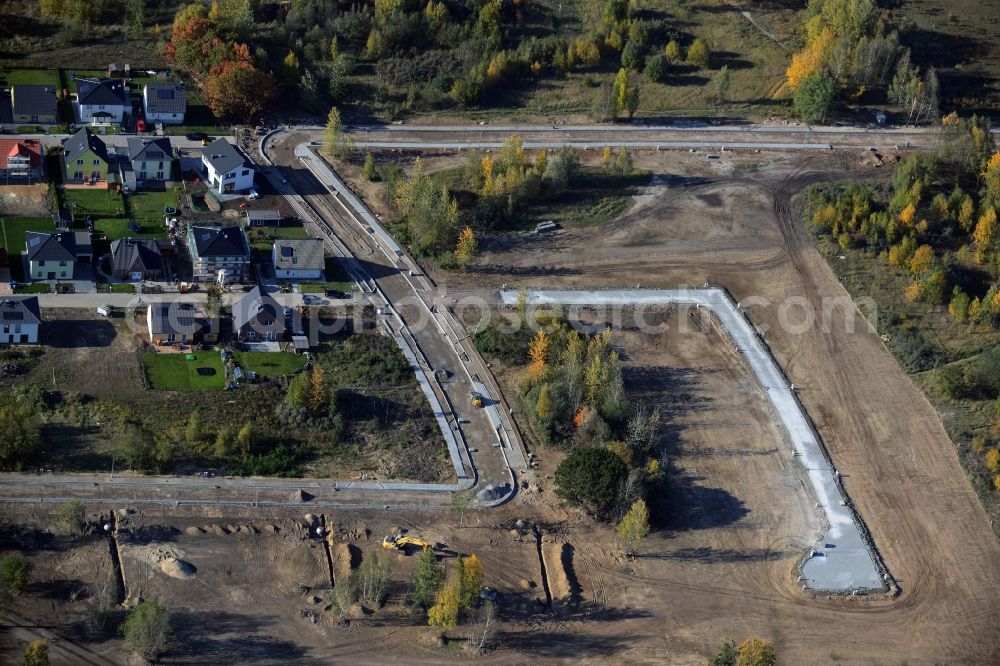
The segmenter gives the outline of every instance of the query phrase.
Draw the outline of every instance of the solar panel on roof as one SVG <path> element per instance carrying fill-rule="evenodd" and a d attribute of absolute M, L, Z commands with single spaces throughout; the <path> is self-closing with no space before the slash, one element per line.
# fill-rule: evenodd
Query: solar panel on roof
<path fill-rule="evenodd" d="M 174 89 L 157 89 L 157 97 L 160 99 L 174 99 Z"/>
<path fill-rule="evenodd" d="M 23 314 L 21 311 L 13 310 L 11 311 L 7 311 L 4 315 L 7 320 L 23 320 Z"/>
<path fill-rule="evenodd" d="M 37 245 L 42 241 L 39 237 L 33 237 L 29 239 L 29 245 L 33 247 Z"/>
<path fill-rule="evenodd" d="M 293 248 L 287 246 L 283 246 L 282 248 L 281 246 L 281 255 L 284 257 L 291 257 L 293 254 Z"/>

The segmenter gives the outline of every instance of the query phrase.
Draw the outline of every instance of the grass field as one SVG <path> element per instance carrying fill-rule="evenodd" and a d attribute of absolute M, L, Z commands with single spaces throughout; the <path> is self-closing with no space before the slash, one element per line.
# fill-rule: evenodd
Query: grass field
<path fill-rule="evenodd" d="M 11 255 L 23 252 L 25 248 L 25 231 L 55 232 L 55 227 L 52 218 L 14 217 L 0 217 L 0 240 L 4 249 Z"/>
<path fill-rule="evenodd" d="M 309 282 L 299 284 L 299 291 L 302 293 L 323 293 L 328 290 L 337 290 L 349 293 L 354 289 L 354 283 L 343 269 L 339 261 L 333 257 L 326 257 L 325 264 L 324 275 L 327 279 L 326 282 Z"/>
<path fill-rule="evenodd" d="M 108 240 L 114 240 L 127 237 L 138 238 L 168 238 L 166 227 L 161 222 L 153 221 L 138 221 L 139 229 L 138 233 L 128 228 L 129 220 L 122 218 L 98 218 L 94 220 L 94 234 L 105 234 Z"/>
<path fill-rule="evenodd" d="M 155 220 L 163 226 L 164 211 L 165 207 L 178 208 L 178 193 L 182 188 L 178 187 L 166 190 L 142 190 L 126 196 L 126 208 L 127 214 L 141 221 Z"/>
<path fill-rule="evenodd" d="M 124 211 L 124 206 L 121 194 L 107 189 L 95 189 L 63 188 L 62 195 L 66 207 L 72 211 L 78 219 L 85 215 L 91 215 L 95 217 L 112 217 L 122 215 Z"/>
<path fill-rule="evenodd" d="M 177 391 L 186 390 L 206 390 L 223 388 L 225 381 L 224 369 L 219 354 L 214 352 L 197 352 L 195 361 L 187 361 L 186 354 L 147 352 L 142 355 L 146 376 L 152 389 Z M 202 375 L 197 372 L 199 368 L 213 369 L 215 374 Z"/>
<path fill-rule="evenodd" d="M 44 294 L 52 292 L 49 283 L 34 283 L 32 284 L 22 284 L 15 287 L 14 292 L 16 294 Z"/>
<path fill-rule="evenodd" d="M 51 69 L 12 69 L 0 69 L 0 80 L 3 86 L 24 85 L 45 85 L 58 86 L 58 74 L 57 70 Z"/>
<path fill-rule="evenodd" d="M 267 252 L 271 252 L 274 239 L 288 239 L 299 240 L 312 238 L 312 234 L 300 223 L 295 224 L 284 224 L 278 227 L 254 227 L 248 229 L 250 242 L 254 251 Z"/>
<path fill-rule="evenodd" d="M 305 365 L 306 360 L 304 356 L 288 352 L 234 352 L 234 356 L 241 367 L 254 371 L 258 375 L 268 377 L 276 377 L 295 373 Z"/>

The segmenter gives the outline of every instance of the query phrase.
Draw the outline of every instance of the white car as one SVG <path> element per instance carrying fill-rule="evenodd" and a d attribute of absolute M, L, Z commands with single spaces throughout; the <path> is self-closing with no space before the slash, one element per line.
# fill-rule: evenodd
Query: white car
<path fill-rule="evenodd" d="M 254 189 L 251 189 L 249 192 L 248 197 L 253 200 L 257 200 L 260 196 L 258 192 Z"/>

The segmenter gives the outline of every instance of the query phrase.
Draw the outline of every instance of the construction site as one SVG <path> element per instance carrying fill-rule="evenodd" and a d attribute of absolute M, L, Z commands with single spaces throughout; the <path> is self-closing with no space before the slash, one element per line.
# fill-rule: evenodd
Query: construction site
<path fill-rule="evenodd" d="M 357 163 L 337 172 L 365 201 L 349 200 L 303 152 L 303 134 L 277 134 L 268 150 L 303 218 L 320 217 L 354 263 L 348 267 L 373 306 L 388 311 L 386 332 L 403 348 L 445 437 L 457 482 L 432 486 L 319 479 L 203 479 L 92 475 L 11 474 L 3 486 L 0 520 L 4 548 L 27 556 L 34 572 L 27 589 L 1 606 L 0 655 L 19 654 L 32 639 L 48 638 L 52 664 L 134 663 L 115 625 L 139 599 L 157 599 L 170 610 L 174 630 L 163 663 L 455 663 L 706 663 L 724 641 L 758 636 L 774 643 L 780 664 L 889 664 L 996 663 L 1000 658 L 1000 547 L 936 412 L 902 369 L 816 249 L 796 214 L 797 196 L 815 182 L 888 177 L 862 148 L 819 151 L 635 151 L 634 163 L 652 174 L 623 213 L 607 224 L 566 226 L 545 234 L 517 230 L 481 239 L 479 256 L 467 271 L 451 271 L 395 253 L 377 221 L 389 214 L 377 185 L 361 180 Z M 530 438 L 517 393 L 523 368 L 479 356 L 467 341 L 478 325 L 461 310 L 473 300 L 496 316 L 523 308 L 572 313 L 589 326 L 613 326 L 628 401 L 660 409 L 664 417 L 654 445 L 669 462 L 668 482 L 653 529 L 634 556 L 626 556 L 612 526 L 557 498 L 553 474 L 566 453 Z M 426 546 L 450 577 L 460 555 L 482 561 L 484 594 L 497 616 L 484 628 L 481 614 L 451 630 L 434 629 L 408 599 L 422 549 Z M 368 561 L 384 567 L 387 583 L 377 602 L 344 603 L 336 590 Z M 87 529 L 75 537 L 59 530 L 57 508 L 73 498 L 86 508 Z M 429 170 L 451 168 L 465 157 L 441 150 L 423 154 Z M 466 513 L 453 509 L 453 491 L 476 491 L 476 507 Z M 488 630 L 489 650 L 469 651 Z M 584 164 L 596 164 L 600 155 L 583 151 Z M 639 325 L 640 313 L 658 327 Z"/>

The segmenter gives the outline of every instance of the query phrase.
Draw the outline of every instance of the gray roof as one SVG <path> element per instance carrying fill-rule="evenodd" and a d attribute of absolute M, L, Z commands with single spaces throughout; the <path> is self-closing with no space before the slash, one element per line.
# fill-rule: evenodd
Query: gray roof
<path fill-rule="evenodd" d="M 183 84 L 167 83 L 151 83 L 145 85 L 144 90 L 146 113 L 184 113 L 186 109 L 186 90 Z"/>
<path fill-rule="evenodd" d="M 29 231 L 25 233 L 28 261 L 76 261 L 76 244 L 75 233 L 71 232 L 48 233 L 34 232 Z"/>
<path fill-rule="evenodd" d="M 201 150 L 203 159 L 209 163 L 216 172 L 227 173 L 242 166 L 250 167 L 250 162 L 240 150 L 224 138 L 219 138 Z"/>
<path fill-rule="evenodd" d="M 250 250 L 243 232 L 241 228 L 236 226 L 226 227 L 196 227 L 192 226 L 189 231 L 189 236 L 193 237 L 198 257 L 226 257 L 241 256 L 249 258 Z"/>
<path fill-rule="evenodd" d="M 150 335 L 165 334 L 193 334 L 199 330 L 198 311 L 193 303 L 174 301 L 170 302 L 159 302 L 150 304 L 149 331 Z"/>
<path fill-rule="evenodd" d="M 40 324 L 41 318 L 39 302 L 37 296 L 1 296 L 0 301 L 0 323 L 7 324 Z"/>
<path fill-rule="evenodd" d="M 121 106 L 131 109 L 131 100 L 123 80 L 106 78 L 98 79 L 76 78 L 77 97 L 80 104 L 112 106 Z"/>
<path fill-rule="evenodd" d="M 237 331 L 250 322 L 254 322 L 264 328 L 269 330 L 276 327 L 284 330 L 284 316 L 282 306 L 269 295 L 262 292 L 259 287 L 255 287 L 240 299 L 232 304 L 232 315 L 234 331 Z"/>
<path fill-rule="evenodd" d="M 170 161 L 172 158 L 172 148 L 169 138 L 164 137 L 156 138 L 149 138 L 129 137 L 127 141 L 128 145 L 128 156 L 130 160 L 153 161 Z"/>
<path fill-rule="evenodd" d="M 15 115 L 55 115 L 57 110 L 56 91 L 55 86 L 33 85 L 16 85 L 12 87 L 11 93 L 13 104 L 13 111 Z"/>
<path fill-rule="evenodd" d="M 109 160 L 108 153 L 106 144 L 98 137 L 87 128 L 82 128 L 63 143 L 65 154 L 65 160 L 68 163 L 76 159 L 81 154 L 90 149 L 107 163 Z"/>
<path fill-rule="evenodd" d="M 274 242 L 275 254 L 275 268 L 285 270 L 321 270 L 325 267 L 324 248 L 322 241 L 313 239 L 297 240 L 278 239 Z"/>
<path fill-rule="evenodd" d="M 111 252 L 112 256 L 111 267 L 113 272 L 121 272 L 125 273 L 155 271 L 164 272 L 164 262 L 157 243 L 152 240 L 125 238 L 116 240 L 111 243 Z"/>

